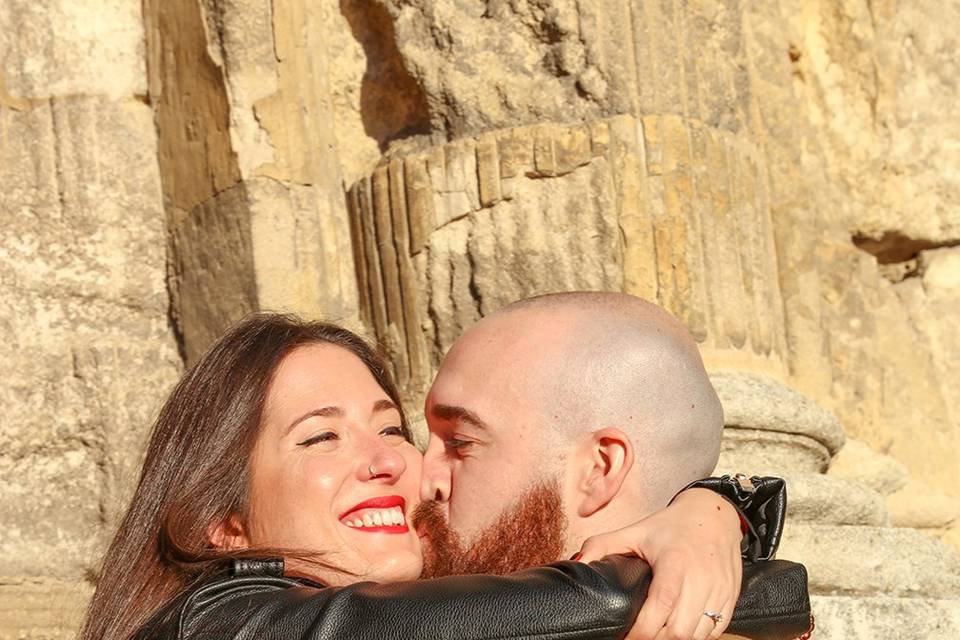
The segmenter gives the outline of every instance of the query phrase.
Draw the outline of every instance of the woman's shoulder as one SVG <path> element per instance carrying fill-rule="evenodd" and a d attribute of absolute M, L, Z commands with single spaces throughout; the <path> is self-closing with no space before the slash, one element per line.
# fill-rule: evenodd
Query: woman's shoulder
<path fill-rule="evenodd" d="M 161 609 L 136 636 L 137 640 L 187 640 L 198 637 L 234 638 L 238 640 L 258 637 L 257 630 L 272 619 L 276 620 L 277 608 L 283 609 L 284 593 L 289 591 L 292 598 L 299 598 L 292 592 L 300 592 L 305 589 L 312 591 L 321 586 L 290 578 L 267 575 L 232 575 L 222 574 L 206 580 L 177 597 Z"/>

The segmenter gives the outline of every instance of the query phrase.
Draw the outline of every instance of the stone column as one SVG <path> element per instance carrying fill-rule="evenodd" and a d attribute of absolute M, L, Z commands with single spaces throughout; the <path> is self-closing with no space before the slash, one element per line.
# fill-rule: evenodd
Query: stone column
<path fill-rule="evenodd" d="M 349 199 L 363 316 L 389 350 L 401 384 L 416 402 L 450 343 L 474 321 L 515 299 L 546 292 L 583 289 L 624 290 L 656 301 L 678 316 L 709 351 L 737 349 L 742 362 L 783 371 L 786 351 L 784 324 L 762 162 L 749 143 L 733 134 L 675 116 L 619 117 L 572 125 L 547 124 L 503 130 L 406 155 L 393 156 L 350 190 Z"/>
<path fill-rule="evenodd" d="M 146 92 L 140 1 L 29 1 L 11 0 L 0 3 L 0 289 L 2 294 L 0 358 L 4 363 L 0 396 L 4 409 L 0 448 L 0 638 L 73 638 L 81 619 L 102 551 L 136 480 L 145 433 L 181 367 L 168 316 L 169 302 L 165 285 L 165 229 L 155 130 Z"/>
<path fill-rule="evenodd" d="M 835 417 L 806 396 L 768 376 L 751 373 L 723 371 L 710 376 L 724 407 L 726 428 L 718 473 L 745 468 L 786 477 L 788 488 L 788 519 L 779 553 L 780 557 L 803 562 L 809 570 L 813 609 L 817 619 L 817 638 L 833 639 L 887 637 L 947 638 L 960 631 L 960 559 L 950 547 L 914 529 L 893 527 L 885 496 L 903 485 L 907 478 L 902 466 L 853 440 L 850 450 L 844 448 L 844 431 Z"/>
<path fill-rule="evenodd" d="M 742 137 L 673 115 L 621 116 L 578 124 L 545 124 L 494 131 L 415 153 L 390 155 L 348 195 L 363 318 L 387 347 L 409 406 L 419 407 L 433 372 L 452 342 L 477 319 L 518 298 L 555 291 L 590 289 L 629 291 L 656 301 L 679 317 L 699 341 L 725 411 L 725 431 L 718 473 L 746 472 L 787 476 L 790 499 L 782 556 L 808 565 L 821 638 L 866 638 L 907 628 L 926 633 L 960 629 L 954 612 L 960 604 L 960 559 L 949 547 L 916 530 L 892 528 L 884 496 L 860 476 L 825 475 L 845 441 L 843 426 L 831 412 L 791 385 L 790 327 L 784 319 L 780 252 L 794 250 L 776 239 L 764 156 Z"/>
<path fill-rule="evenodd" d="M 171 282 L 174 316 L 188 362 L 194 360 L 228 326 L 246 314 L 257 310 L 290 311 L 305 316 L 356 325 L 356 289 L 335 135 L 325 20 L 330 7 L 302 1 L 225 0 L 209 3 L 193 0 L 149 0 L 144 3 L 150 93 L 159 135 L 159 158 L 170 233 Z"/>

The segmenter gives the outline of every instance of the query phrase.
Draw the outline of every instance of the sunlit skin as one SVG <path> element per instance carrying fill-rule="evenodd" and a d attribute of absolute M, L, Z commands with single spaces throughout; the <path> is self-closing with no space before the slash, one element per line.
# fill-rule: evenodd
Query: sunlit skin
<path fill-rule="evenodd" d="M 322 571 L 288 559 L 287 574 L 299 574 L 334 585 L 366 580 L 386 582 L 418 578 L 422 567 L 419 539 L 406 521 L 417 504 L 422 455 L 404 438 L 399 412 L 364 365 L 353 353 L 328 343 L 299 347 L 283 359 L 268 390 L 261 431 L 252 458 L 252 482 L 249 515 L 234 544 L 291 548 L 324 553 L 323 560 L 356 575 Z"/>
<path fill-rule="evenodd" d="M 558 448 L 544 427 L 544 408 L 535 379 L 545 380 L 557 368 L 541 358 L 565 329 L 537 319 L 534 335 L 519 336 L 515 330 L 489 331 L 489 325 L 471 331 L 470 349 L 453 347 L 427 399 L 426 416 L 432 434 L 425 461 L 403 434 L 399 412 L 358 357 L 341 347 L 325 344 L 300 347 L 283 359 L 266 395 L 261 429 L 251 459 L 251 492 L 247 517 L 213 528 L 210 542 L 223 547 L 279 547 L 322 553 L 324 561 L 345 570 L 348 574 L 319 569 L 287 557 L 287 573 L 335 586 L 365 580 L 384 582 L 414 579 L 422 572 L 420 541 L 408 521 L 420 498 L 442 500 L 451 526 L 468 544 L 532 485 L 545 478 L 559 478 L 568 515 L 568 553 L 576 551 L 587 533 L 588 518 L 594 534 L 634 522 L 644 514 L 622 512 L 615 520 L 604 505 L 616 495 L 624 504 L 635 504 L 633 497 L 618 490 L 632 463 L 632 455 L 619 455 L 605 443 L 618 437 L 583 439 Z M 685 571 L 699 566 L 703 590 L 719 584 L 723 595 L 733 590 L 725 583 L 739 584 L 739 572 L 726 570 L 712 553 L 715 538 L 736 538 L 728 545 L 739 568 L 739 529 L 734 512 L 732 523 L 719 523 L 721 500 L 708 491 L 707 509 L 703 497 L 663 511 L 649 519 L 650 530 L 667 532 L 663 540 L 651 536 L 643 522 L 593 540 L 591 555 L 631 552 L 649 559 L 655 574 L 650 594 L 656 610 L 648 619 L 660 630 L 675 605 L 684 610 L 676 618 L 699 623 L 707 594 L 668 598 L 656 590 L 681 581 Z M 711 514 L 716 507 L 718 523 L 699 531 L 701 514 Z M 651 555 L 634 544 L 640 538 Z M 404 520 L 386 519 L 388 511 Z M 733 607 L 723 607 L 727 620 Z M 653 634 L 627 636 L 653 638 Z"/>
<path fill-rule="evenodd" d="M 576 379 L 580 360 L 569 360 L 558 346 L 576 338 L 576 310 L 534 308 L 506 316 L 484 318 L 454 343 L 444 360 L 426 400 L 425 413 L 431 437 L 424 457 L 421 499 L 437 501 L 449 525 L 469 548 L 519 496 L 543 479 L 558 478 L 567 526 L 563 558 L 579 551 L 578 557 L 586 562 L 613 553 L 635 554 L 650 562 L 654 575 L 646 602 L 627 638 L 641 640 L 681 637 L 699 640 L 719 637 L 728 622 L 715 623 L 702 612 L 719 610 L 729 622 L 740 585 L 739 520 L 734 508 L 712 492 L 701 489 L 686 490 L 668 509 L 644 498 L 655 487 L 649 482 L 627 481 L 632 469 L 638 474 L 629 414 L 623 424 L 574 422 L 570 440 L 561 436 L 568 403 L 586 401 Z M 649 330 L 697 348 L 674 320 L 659 319 L 645 310 Z M 628 349 L 606 356 L 628 370 L 637 352 Z"/>
<path fill-rule="evenodd" d="M 512 340 L 509 334 L 488 334 L 481 329 L 472 331 L 470 349 L 452 349 L 448 354 L 427 398 L 424 412 L 431 432 L 425 459 L 422 499 L 438 499 L 446 510 L 449 523 L 467 545 L 498 518 L 505 508 L 537 482 L 560 469 L 560 459 L 555 455 L 551 460 L 538 430 L 543 418 L 525 383 L 525 374 L 535 367 L 538 348 L 546 348 L 554 336 L 547 332 L 537 341 Z"/>

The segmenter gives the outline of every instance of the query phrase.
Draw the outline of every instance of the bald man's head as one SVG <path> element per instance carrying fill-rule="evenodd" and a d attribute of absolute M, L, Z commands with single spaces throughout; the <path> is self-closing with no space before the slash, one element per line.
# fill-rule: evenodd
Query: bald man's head
<path fill-rule="evenodd" d="M 669 498 L 691 481 L 710 474 L 718 460 L 723 414 L 692 337 L 672 316 L 656 306 L 629 295 L 610 293 L 563 293 L 517 301 L 480 321 L 455 343 L 445 359 L 427 401 L 426 414 L 432 437 L 424 468 L 424 499 L 440 496 L 448 506 L 450 525 L 469 541 L 482 534 L 520 494 L 546 482 L 562 485 L 564 503 L 574 530 L 578 521 L 613 526 L 633 521 L 665 505 Z"/>
<path fill-rule="evenodd" d="M 722 408 L 706 372 L 693 336 L 671 315 L 656 305 L 623 293 L 578 292 L 545 295 L 513 303 L 484 320 L 502 331 L 519 335 L 538 332 L 545 323 L 555 323 L 558 330 L 554 344 L 531 363 L 531 375 L 527 382 L 539 390 L 546 437 L 562 444 L 562 438 L 574 438 L 587 431 L 610 426 L 620 427 L 633 441 L 637 451 L 632 481 L 647 484 L 644 492 L 654 504 L 664 503 L 687 483 L 710 474 L 718 461 L 723 423 Z"/>

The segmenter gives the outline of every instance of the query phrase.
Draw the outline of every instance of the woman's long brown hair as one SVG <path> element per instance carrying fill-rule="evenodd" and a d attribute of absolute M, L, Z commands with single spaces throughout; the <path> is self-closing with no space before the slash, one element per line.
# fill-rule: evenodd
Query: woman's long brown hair
<path fill-rule="evenodd" d="M 90 604 L 80 640 L 128 640 L 165 604 L 206 577 L 222 572 L 232 558 L 277 554 L 275 550 L 227 551 L 211 547 L 207 535 L 210 524 L 225 522 L 232 516 L 246 517 L 250 473 L 248 463 L 259 432 L 263 407 L 270 382 L 281 360 L 296 347 L 317 343 L 337 344 L 358 356 L 390 398 L 400 407 L 399 397 L 382 359 L 360 337 L 338 326 L 316 322 L 306 322 L 289 315 L 256 314 L 237 324 L 185 373 L 161 409 L 152 430 L 139 483 L 129 507 L 104 558 L 97 589 Z"/>

